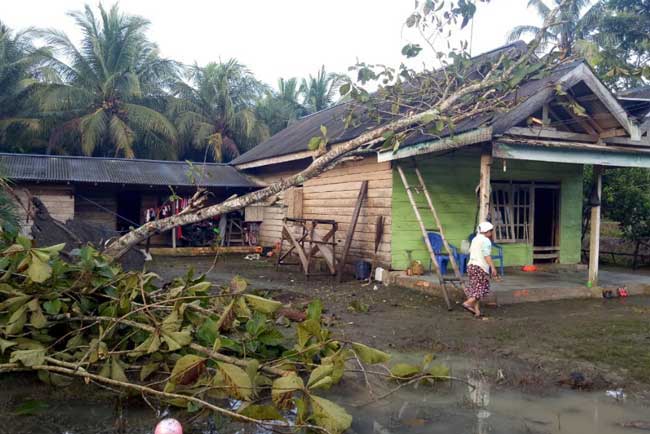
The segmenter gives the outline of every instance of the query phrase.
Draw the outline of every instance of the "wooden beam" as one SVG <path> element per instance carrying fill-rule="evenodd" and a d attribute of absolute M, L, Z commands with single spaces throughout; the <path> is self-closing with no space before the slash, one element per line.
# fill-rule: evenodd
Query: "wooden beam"
<path fill-rule="evenodd" d="M 235 167 L 239 170 L 247 169 L 272 165 L 292 161 L 308 158 L 312 158 L 316 155 L 314 151 L 303 151 L 301 152 L 297 152 L 286 155 L 258 160 L 246 163 L 238 164 Z"/>
<path fill-rule="evenodd" d="M 363 202 L 367 196 L 368 188 L 368 180 L 362 181 L 350 224 L 347 231 L 346 238 L 337 273 L 337 282 L 341 282 L 344 267 L 350 248 Z"/>
<path fill-rule="evenodd" d="M 588 281 L 591 287 L 598 286 L 599 263 L 600 243 L 601 211 L 602 177 L 603 171 L 603 166 L 593 166 L 593 173 L 594 187 L 595 193 L 593 198 L 597 200 L 597 204 L 592 204 L 591 213 L 590 229 L 589 252 L 589 266 Z"/>
<path fill-rule="evenodd" d="M 546 128 L 530 127 L 513 127 L 506 131 L 506 134 L 527 137 L 546 139 L 551 139 L 564 140 L 578 142 L 583 141 L 591 143 L 595 143 L 598 141 L 598 137 L 586 134 L 561 131 Z"/>
<path fill-rule="evenodd" d="M 491 180 L 491 168 L 493 160 L 492 157 L 492 147 L 491 143 L 483 146 L 483 147 L 480 159 L 480 172 L 479 195 L 479 223 L 487 220 L 490 210 Z"/>

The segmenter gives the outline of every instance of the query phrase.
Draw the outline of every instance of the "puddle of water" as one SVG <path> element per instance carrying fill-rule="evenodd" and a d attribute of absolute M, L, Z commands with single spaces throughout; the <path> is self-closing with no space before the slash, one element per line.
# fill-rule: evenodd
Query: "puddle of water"
<path fill-rule="evenodd" d="M 357 406 L 370 400 L 362 378 L 350 378 L 329 392 L 326 396 L 345 406 L 354 418 L 351 432 L 358 434 L 409 434 L 440 433 L 485 434 L 490 433 L 513 434 L 629 434 L 635 431 L 619 426 L 624 422 L 650 419 L 650 410 L 639 403 L 618 401 L 606 396 L 604 391 L 588 392 L 555 389 L 544 396 L 527 394 L 512 390 L 502 390 L 476 373 L 477 364 L 472 365 L 466 361 L 447 359 L 443 361 L 453 367 L 453 375 L 462 378 L 476 387 L 459 382 L 440 383 L 435 386 L 409 386 L 401 389 L 388 398 L 366 406 Z M 24 434 L 117 434 L 115 397 L 108 392 L 95 389 L 90 393 L 82 386 L 67 388 L 53 388 L 40 383 L 33 376 L 0 376 L 0 433 Z M 139 396 L 124 402 L 123 408 L 124 434 L 150 434 L 157 421 L 157 416 L 152 409 L 143 404 Z M 211 420 L 185 424 L 185 433 L 190 434 L 267 433 L 254 427 L 228 423 L 217 425 Z M 17 405 L 29 399 L 42 400 L 49 406 L 41 412 L 30 416 L 18 416 L 12 413 Z M 419 356 L 402 357 L 401 361 L 417 362 Z M 395 386 L 391 384 L 374 390 L 379 394 Z"/>

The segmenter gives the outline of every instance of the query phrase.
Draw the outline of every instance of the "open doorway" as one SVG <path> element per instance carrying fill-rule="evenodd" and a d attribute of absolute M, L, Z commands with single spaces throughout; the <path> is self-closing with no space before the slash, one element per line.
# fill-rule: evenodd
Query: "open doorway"
<path fill-rule="evenodd" d="M 534 193 L 534 221 L 533 256 L 534 262 L 556 262 L 559 258 L 559 188 L 555 186 L 535 186 Z"/>
<path fill-rule="evenodd" d="M 120 192 L 117 197 L 117 215 L 118 213 L 116 229 L 121 232 L 128 232 L 130 227 L 135 227 L 139 226 L 140 222 L 141 196 L 139 192 Z"/>

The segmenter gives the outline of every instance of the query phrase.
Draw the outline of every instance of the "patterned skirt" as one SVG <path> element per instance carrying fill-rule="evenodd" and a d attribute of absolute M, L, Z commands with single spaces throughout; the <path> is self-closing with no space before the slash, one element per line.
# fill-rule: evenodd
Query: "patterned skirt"
<path fill-rule="evenodd" d="M 476 265 L 469 265 L 467 269 L 469 280 L 467 287 L 465 289 L 465 294 L 469 297 L 473 297 L 479 300 L 487 295 L 490 289 L 490 285 L 489 274 L 485 272 L 482 268 Z"/>

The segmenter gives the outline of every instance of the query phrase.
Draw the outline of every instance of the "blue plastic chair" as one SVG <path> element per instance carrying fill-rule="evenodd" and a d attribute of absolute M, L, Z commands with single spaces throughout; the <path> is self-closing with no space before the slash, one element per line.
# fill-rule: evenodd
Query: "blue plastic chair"
<path fill-rule="evenodd" d="M 427 235 L 430 243 L 435 254 L 436 259 L 440 267 L 440 270 L 443 275 L 447 273 L 447 265 L 450 261 L 449 254 L 441 252 L 444 247 L 441 235 L 436 232 L 428 232 Z M 458 263 L 460 263 L 458 259 L 458 249 L 454 246 L 450 244 L 450 247 L 452 251 L 452 254 Z M 432 261 L 430 260 L 429 266 L 429 270 L 432 271 Z"/>
<path fill-rule="evenodd" d="M 500 275 L 504 277 L 504 255 L 502 246 L 493 242 L 492 245 L 493 251 L 495 248 L 498 254 L 492 254 L 491 256 L 493 260 L 498 260 L 499 262 L 498 266 Z M 471 242 L 476 235 L 477 234 L 473 233 L 469 235 L 468 240 Z"/>

